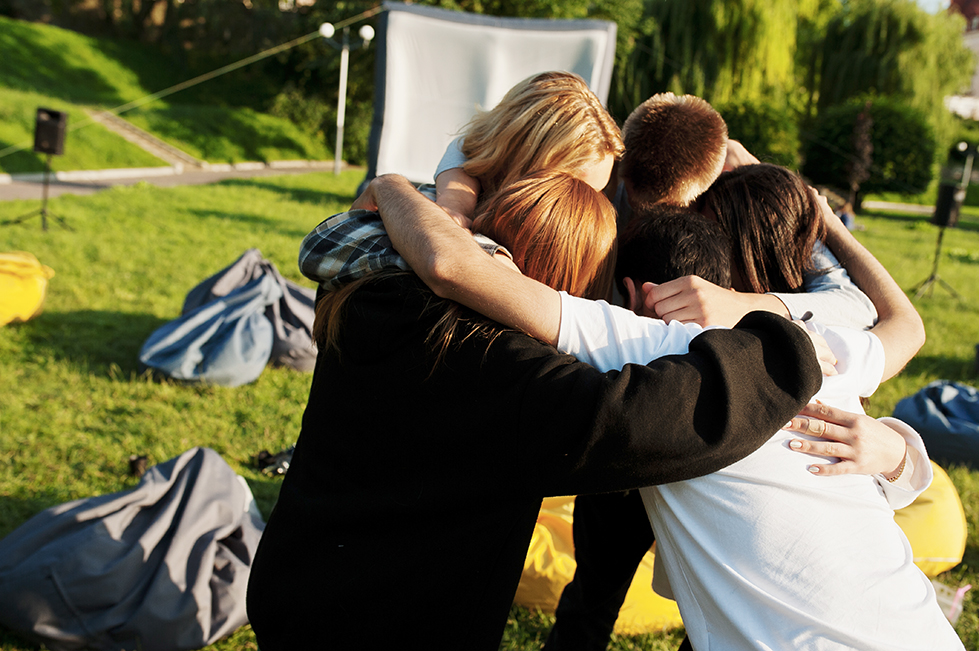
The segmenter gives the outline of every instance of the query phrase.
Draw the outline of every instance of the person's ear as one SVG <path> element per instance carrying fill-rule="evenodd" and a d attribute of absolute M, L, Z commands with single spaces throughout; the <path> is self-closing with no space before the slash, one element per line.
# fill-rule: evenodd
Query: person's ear
<path fill-rule="evenodd" d="M 632 311 L 638 313 L 637 308 L 641 305 L 637 288 L 633 280 L 629 277 L 624 277 L 622 280 L 626 293 L 625 299 L 627 309 Z"/>

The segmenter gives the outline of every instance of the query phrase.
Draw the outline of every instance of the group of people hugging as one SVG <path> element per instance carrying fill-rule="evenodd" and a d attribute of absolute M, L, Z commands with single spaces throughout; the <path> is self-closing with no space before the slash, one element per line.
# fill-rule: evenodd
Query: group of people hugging
<path fill-rule="evenodd" d="M 865 416 L 860 401 L 903 367 L 925 341 L 921 319 L 886 270 L 853 238 L 822 197 L 790 170 L 760 162 L 729 136 L 723 118 L 701 98 L 660 93 L 637 107 L 620 129 L 579 76 L 550 71 L 519 82 L 494 109 L 478 114 L 445 153 L 432 187 L 418 189 L 397 174 L 375 178 L 349 211 L 325 220 L 304 240 L 299 256 L 302 273 L 319 283 L 315 329 L 319 355 L 294 456 L 252 567 L 248 597 L 249 617 L 263 651 L 329 648 L 498 650 L 543 497 L 576 494 L 573 525 L 577 570 L 561 598 L 546 650 L 604 649 L 636 567 L 656 539 L 654 590 L 677 601 L 687 635 L 681 647 L 698 651 L 756 649 L 962 650 L 893 515 L 930 485 L 932 468 L 919 436 L 900 420 Z"/>

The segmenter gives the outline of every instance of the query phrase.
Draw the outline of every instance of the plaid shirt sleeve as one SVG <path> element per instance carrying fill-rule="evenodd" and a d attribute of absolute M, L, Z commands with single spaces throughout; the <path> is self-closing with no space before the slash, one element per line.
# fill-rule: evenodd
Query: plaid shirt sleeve
<path fill-rule="evenodd" d="M 386 268 L 410 269 L 406 261 L 398 254 L 384 229 L 382 220 L 376 212 L 361 210 L 352 210 L 329 217 L 305 237 L 301 245 L 298 260 L 301 274 L 318 283 L 323 291 L 331 291 L 362 277 L 371 272 Z M 507 250 L 486 236 L 474 235 L 475 239 L 486 252 L 492 255 L 498 252 L 511 256 Z M 430 198 L 434 198 L 434 190 L 430 196 L 425 192 L 428 188 L 423 186 L 422 191 Z"/>
<path fill-rule="evenodd" d="M 378 213 L 364 210 L 351 210 L 326 219 L 304 238 L 300 248 L 299 265 L 302 274 L 321 285 L 322 289 L 329 291 L 334 290 L 373 271 L 392 267 L 406 270 L 410 269 L 406 262 L 395 250 L 383 227 Z"/>

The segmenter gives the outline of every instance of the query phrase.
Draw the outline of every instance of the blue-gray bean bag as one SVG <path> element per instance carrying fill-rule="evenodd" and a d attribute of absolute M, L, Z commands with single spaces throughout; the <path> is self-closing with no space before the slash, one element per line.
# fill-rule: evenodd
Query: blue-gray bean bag
<path fill-rule="evenodd" d="M 976 388 L 963 384 L 946 380 L 940 380 L 931 383 L 916 393 L 899 401 L 893 415 L 915 428 L 921 435 L 931 458 L 942 465 L 956 464 L 979 468 L 979 392 Z"/>

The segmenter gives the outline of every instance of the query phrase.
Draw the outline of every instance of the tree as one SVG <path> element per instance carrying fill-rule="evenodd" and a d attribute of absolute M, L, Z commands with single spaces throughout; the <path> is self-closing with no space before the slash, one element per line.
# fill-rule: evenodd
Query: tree
<path fill-rule="evenodd" d="M 854 206 L 858 205 L 857 199 L 861 184 L 870 179 L 870 172 L 873 161 L 873 146 L 872 137 L 873 119 L 871 115 L 872 102 L 868 100 L 865 105 L 863 110 L 857 115 L 852 135 L 852 145 L 853 155 L 847 161 L 844 167 L 846 172 L 850 192 L 849 203 Z"/>
<path fill-rule="evenodd" d="M 861 195 L 874 192 L 919 193 L 924 191 L 933 177 L 936 145 L 931 127 L 923 114 L 907 104 L 891 98 L 879 97 L 871 99 L 855 98 L 841 105 L 829 108 L 821 112 L 805 143 L 803 174 L 815 183 L 846 189 L 850 187 L 850 173 L 854 161 L 859 161 L 860 157 L 855 149 L 854 134 L 861 112 L 867 111 L 873 126 L 870 134 L 873 156 L 868 178 L 860 184 L 860 193 L 854 206 L 858 205 Z"/>
<path fill-rule="evenodd" d="M 819 73 L 813 85 L 820 110 L 839 104 L 852 97 L 867 93 L 898 98 L 925 114 L 942 143 L 948 139 L 952 131 L 952 122 L 943 103 L 945 97 L 956 93 L 969 84 L 975 64 L 974 56 L 962 42 L 964 23 L 961 16 L 946 13 L 928 14 L 912 0 L 847 0 L 837 15 L 828 22 L 823 40 Z"/>
<path fill-rule="evenodd" d="M 739 140 L 748 150 L 762 161 L 777 164 L 796 169 L 799 163 L 799 133 L 796 117 L 790 110 L 780 105 L 762 101 L 743 101 L 726 104 L 716 104 L 715 107 L 725 120 L 730 137 Z"/>
<path fill-rule="evenodd" d="M 619 95 L 613 108 L 626 113 L 654 93 L 668 91 L 698 95 L 716 103 L 765 100 L 770 103 L 788 105 L 796 91 L 795 40 L 800 15 L 807 15 L 820 0 L 646 0 L 643 20 L 639 25 L 639 34 L 626 62 L 617 70 Z"/>

